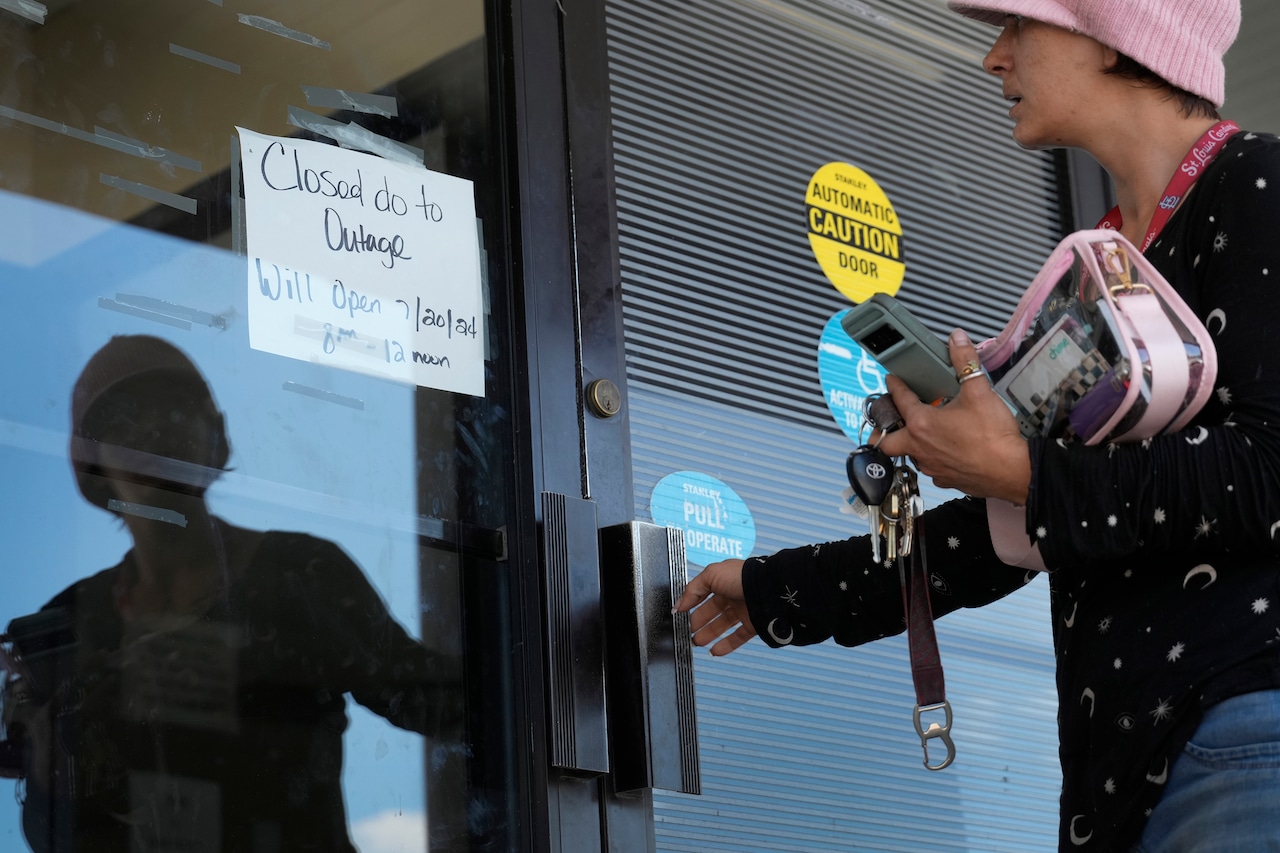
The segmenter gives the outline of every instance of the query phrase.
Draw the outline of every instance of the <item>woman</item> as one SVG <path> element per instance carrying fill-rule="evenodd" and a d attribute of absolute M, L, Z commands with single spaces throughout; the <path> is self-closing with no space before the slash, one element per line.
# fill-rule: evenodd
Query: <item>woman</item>
<path fill-rule="evenodd" d="M 935 615 L 988 603 L 1018 588 L 1036 576 L 998 562 L 987 531 L 984 498 L 999 498 L 1026 505 L 1028 525 L 1050 570 L 1064 784 L 1060 828 L 1060 848 L 1106 851 L 1280 850 L 1280 557 L 1273 536 L 1280 518 L 1280 352 L 1271 337 L 1280 324 L 1280 240 L 1280 139 L 1237 131 L 1216 114 L 1224 99 L 1223 55 L 1239 29 L 1239 0 L 970 0 L 949 3 L 959 13 L 1003 27 L 983 66 L 1001 81 L 1018 144 L 1026 148 L 1075 147 L 1089 151 L 1112 175 L 1120 204 L 1105 221 L 1138 245 L 1212 331 L 1220 362 L 1216 394 L 1185 430 L 1140 443 L 1095 447 L 1024 438 L 989 384 L 965 381 L 957 398 L 941 409 L 923 405 L 893 376 L 887 383 L 906 425 L 883 438 L 883 451 L 910 458 L 938 484 L 970 496 L 929 511 L 926 539 Z M 766 627 L 765 642 L 858 644 L 904 630 L 898 574 L 873 564 L 867 537 L 710 566 L 690 583 L 678 609 L 691 610 L 695 642 L 727 655 Z M 949 339 L 956 368 L 977 358 L 967 335 L 957 329 Z"/>

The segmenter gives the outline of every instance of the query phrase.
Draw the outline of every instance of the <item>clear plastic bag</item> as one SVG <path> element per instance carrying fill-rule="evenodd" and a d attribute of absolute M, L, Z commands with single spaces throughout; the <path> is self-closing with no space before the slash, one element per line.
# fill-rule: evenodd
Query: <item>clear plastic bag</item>
<path fill-rule="evenodd" d="M 1063 240 L 1046 261 L 1001 334 L 978 345 L 979 356 L 994 385 L 1017 415 L 1025 435 L 1079 441 L 1089 445 L 1139 440 L 1182 428 L 1197 414 L 1211 395 L 1217 371 L 1217 355 L 1208 331 L 1172 287 L 1125 237 L 1110 229 L 1076 232 Z M 988 523 L 996 553 L 1004 563 L 1039 570 L 1046 569 L 1037 545 L 1027 534 L 1025 508 L 999 499 L 987 499 Z"/>
<path fill-rule="evenodd" d="M 1024 434 L 1080 440 L 1087 444 L 1141 439 L 1183 426 L 1206 403 L 1216 376 L 1216 353 L 1207 330 L 1168 283 L 1123 236 L 1114 231 L 1098 230 L 1073 233 L 1059 244 L 1021 300 L 1012 319 L 1000 335 L 978 345 L 979 355 L 997 390 L 1005 397 L 1022 423 Z"/>

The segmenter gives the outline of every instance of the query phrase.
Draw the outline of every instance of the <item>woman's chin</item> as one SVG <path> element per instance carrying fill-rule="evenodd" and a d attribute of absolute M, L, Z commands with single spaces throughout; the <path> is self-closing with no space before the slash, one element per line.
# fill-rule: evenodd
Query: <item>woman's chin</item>
<path fill-rule="evenodd" d="M 1043 135 L 1036 132 L 1027 125 L 1015 125 L 1012 135 L 1014 142 L 1022 149 L 1032 151 L 1045 150 L 1063 146 L 1061 141 L 1050 139 Z"/>

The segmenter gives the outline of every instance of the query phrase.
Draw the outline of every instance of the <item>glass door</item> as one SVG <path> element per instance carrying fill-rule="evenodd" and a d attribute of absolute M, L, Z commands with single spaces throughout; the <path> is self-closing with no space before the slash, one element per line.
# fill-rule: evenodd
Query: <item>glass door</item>
<path fill-rule="evenodd" d="M 0 848 L 119 851 L 477 850 L 520 849 L 522 780 L 515 755 L 524 711 L 514 705 L 508 529 L 515 515 L 507 217 L 492 99 L 495 43 L 484 0 L 350 3 L 266 0 L 242 11 L 218 0 L 58 0 L 0 4 L 0 274 L 10 311 L 0 350 L 8 367 L 0 400 L 0 532 L 9 553 L 0 574 L 1 673 Z"/>

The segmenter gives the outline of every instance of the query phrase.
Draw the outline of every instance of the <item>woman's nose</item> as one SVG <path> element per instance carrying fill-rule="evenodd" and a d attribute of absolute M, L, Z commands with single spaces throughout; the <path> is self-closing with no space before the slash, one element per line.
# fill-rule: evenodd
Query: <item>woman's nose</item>
<path fill-rule="evenodd" d="M 1016 24 L 1011 20 L 1005 27 L 983 60 L 982 64 L 985 71 L 990 74 L 1000 76 L 1011 69 L 1011 44 Z"/>

